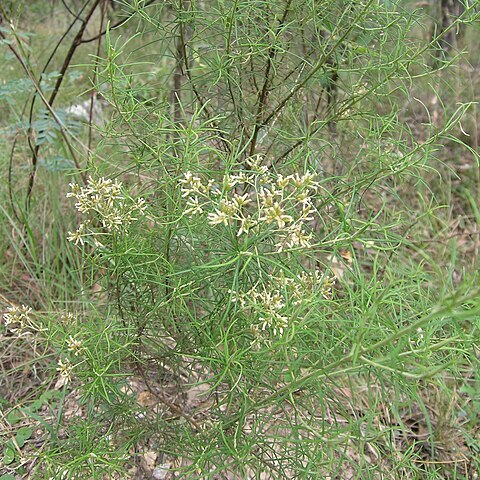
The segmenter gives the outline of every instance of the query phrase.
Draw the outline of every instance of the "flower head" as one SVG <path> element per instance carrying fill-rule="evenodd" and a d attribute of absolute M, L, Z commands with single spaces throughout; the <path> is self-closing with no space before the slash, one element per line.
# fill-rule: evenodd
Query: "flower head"
<path fill-rule="evenodd" d="M 310 248 L 312 235 L 305 232 L 306 223 L 314 219 L 314 209 L 312 197 L 319 185 L 314 174 L 310 172 L 285 176 L 271 172 L 258 155 L 246 161 L 250 171 L 242 164 L 236 173 L 235 167 L 220 179 L 211 179 L 204 181 L 192 172 L 186 172 L 180 182 L 183 196 L 188 198 L 185 209 L 185 214 L 191 216 L 206 214 L 208 223 L 212 226 L 221 225 L 237 228 L 236 236 L 247 235 L 254 228 L 260 231 L 262 227 L 273 225 L 277 228 L 268 236 L 262 236 L 263 241 L 269 242 L 272 238 L 279 253 L 292 248 Z M 78 234 L 78 241 L 83 237 Z M 73 234 L 72 239 L 77 239 Z"/>
<path fill-rule="evenodd" d="M 210 225 L 225 224 L 223 225 L 228 226 L 230 219 L 231 221 L 231 216 L 229 215 L 225 212 L 220 211 L 219 209 L 215 209 L 215 213 L 209 213 L 208 216 L 209 221 Z"/>
<path fill-rule="evenodd" d="M 65 380 L 66 382 L 71 381 L 71 377 L 73 369 L 73 366 L 71 362 L 66 357 L 63 361 L 59 358 L 57 370 L 56 369 Z"/>
<path fill-rule="evenodd" d="M 30 315 L 33 310 L 29 307 L 23 304 L 20 306 L 12 306 L 7 309 L 7 313 L 3 314 L 4 323 L 8 330 L 20 336 L 24 333 L 26 329 L 30 327 L 33 328 Z"/>
<path fill-rule="evenodd" d="M 71 335 L 70 335 L 68 340 L 67 341 L 67 350 L 73 352 L 75 356 L 78 356 L 82 351 L 84 347 L 83 346 L 83 342 L 80 340 L 76 339 Z"/>
<path fill-rule="evenodd" d="M 67 239 L 77 245 L 84 245 L 88 239 L 92 238 L 94 246 L 102 246 L 96 237 L 100 234 L 104 235 L 113 232 L 126 231 L 131 223 L 139 218 L 137 217 L 145 214 L 147 205 L 143 197 L 133 201 L 126 198 L 122 192 L 122 182 L 104 178 L 94 179 L 90 176 L 85 187 L 74 183 L 70 184 L 71 191 L 66 195 L 76 199 L 75 207 L 84 217 L 83 221 L 74 232 L 68 232 Z M 103 228 L 103 232 L 97 232 L 95 226 L 98 222 Z"/>

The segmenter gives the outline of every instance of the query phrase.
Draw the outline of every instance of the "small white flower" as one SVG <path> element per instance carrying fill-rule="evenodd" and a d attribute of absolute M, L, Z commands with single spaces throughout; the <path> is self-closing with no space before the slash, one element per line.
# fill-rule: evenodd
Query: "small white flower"
<path fill-rule="evenodd" d="M 251 170 L 258 174 L 265 174 L 268 172 L 268 168 L 266 165 L 262 165 L 261 163 L 262 159 L 261 155 L 255 155 L 257 156 L 251 158 L 247 160 L 247 164 L 250 166 Z"/>
<path fill-rule="evenodd" d="M 233 217 L 236 213 L 238 209 L 237 205 L 232 201 L 226 200 L 228 199 L 222 199 L 219 204 L 219 210 L 223 213 L 224 213 L 230 217 Z"/>
<path fill-rule="evenodd" d="M 264 216 L 259 219 L 264 220 L 268 223 L 277 222 L 278 228 L 283 229 L 287 223 L 293 222 L 293 217 L 289 215 L 285 214 L 284 210 L 278 202 L 274 202 L 272 206 L 266 209 Z"/>
<path fill-rule="evenodd" d="M 286 244 L 289 248 L 300 247 L 307 248 L 311 247 L 310 241 L 312 237 L 312 234 L 307 234 L 303 231 L 302 224 L 298 223 L 299 224 L 292 225 L 289 230 L 286 236 L 285 241 L 286 239 Z"/>
<path fill-rule="evenodd" d="M 298 189 L 306 188 L 307 189 L 317 190 L 320 184 L 316 181 L 317 175 L 308 172 L 301 176 L 298 172 L 294 174 L 296 175 L 291 175 L 288 177 L 294 186 Z"/>
<path fill-rule="evenodd" d="M 187 197 L 192 194 L 198 194 L 203 193 L 208 189 L 202 183 L 201 179 L 197 176 L 194 176 L 192 172 L 189 171 L 184 174 L 184 178 L 179 181 L 183 185 L 182 190 L 182 197 Z"/>
<path fill-rule="evenodd" d="M 240 221 L 240 227 L 237 233 L 237 237 L 241 236 L 244 233 L 248 234 L 249 232 L 256 224 L 252 219 L 250 216 L 249 216 L 242 218 Z"/>
<path fill-rule="evenodd" d="M 73 322 L 75 318 L 74 314 L 70 312 L 63 312 L 60 317 L 60 321 L 63 323 L 68 324 Z"/>
<path fill-rule="evenodd" d="M 147 206 L 146 202 L 144 198 L 141 197 L 137 199 L 136 204 L 136 210 L 142 215 L 144 215 L 146 210 Z"/>
<path fill-rule="evenodd" d="M 221 211 L 217 209 L 215 209 L 215 213 L 210 213 L 208 214 L 209 224 L 212 225 L 222 224 L 222 223 L 227 226 L 231 217 L 224 212 Z"/>
<path fill-rule="evenodd" d="M 288 186 L 290 182 L 290 178 L 288 177 L 283 177 L 283 175 L 279 174 L 276 181 L 277 185 L 277 186 L 280 190 L 284 190 Z"/>
<path fill-rule="evenodd" d="M 252 201 L 247 193 L 243 194 L 245 195 L 240 196 L 239 194 L 235 194 L 233 197 L 232 201 L 236 208 L 236 209 L 240 210 L 242 207 L 246 205 Z"/>
<path fill-rule="evenodd" d="M 231 182 L 235 184 L 235 185 L 239 184 L 243 184 L 244 185 L 253 183 L 253 181 L 255 177 L 254 175 L 249 175 L 244 172 L 240 172 L 239 174 L 235 175 L 231 175 L 230 178 Z"/>
<path fill-rule="evenodd" d="M 199 215 L 203 213 L 203 209 L 199 203 L 199 199 L 196 195 L 195 197 L 190 197 L 187 202 L 186 207 L 187 205 L 187 209 L 185 210 L 185 214 L 191 216 L 195 215 Z"/>
<path fill-rule="evenodd" d="M 28 327 L 35 329 L 32 324 L 30 316 L 32 309 L 27 306 L 22 304 L 21 306 L 14 306 L 8 307 L 7 312 L 3 316 L 3 318 L 5 325 L 9 331 L 16 334 L 20 337 L 24 332 Z"/>
<path fill-rule="evenodd" d="M 70 183 L 71 190 L 66 196 L 76 198 L 75 208 L 84 215 L 84 219 L 75 232 L 68 232 L 67 240 L 83 246 L 88 237 L 92 237 L 95 245 L 101 244 L 95 239 L 98 234 L 92 226 L 101 221 L 102 228 L 108 232 L 127 230 L 128 226 L 140 216 L 144 215 L 147 207 L 145 199 L 139 198 L 133 202 L 124 198 L 121 193 L 122 189 L 122 181 L 100 178 L 96 180 L 90 177 L 86 186 L 82 187 L 77 184 Z"/>
<path fill-rule="evenodd" d="M 75 232 L 68 232 L 67 236 L 67 240 L 74 243 L 76 245 L 81 244 L 79 245 L 84 245 L 84 235 L 85 226 L 82 222 L 79 226 Z"/>

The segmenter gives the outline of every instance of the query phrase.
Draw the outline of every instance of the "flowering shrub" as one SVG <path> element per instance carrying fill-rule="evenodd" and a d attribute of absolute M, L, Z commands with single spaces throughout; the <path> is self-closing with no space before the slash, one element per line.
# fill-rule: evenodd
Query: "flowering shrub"
<path fill-rule="evenodd" d="M 300 312 L 305 311 L 312 302 L 317 302 L 318 298 L 331 299 L 334 277 L 315 269 L 308 271 L 303 263 L 311 263 L 308 259 L 314 251 L 314 225 L 319 213 L 315 205 L 320 187 L 316 174 L 308 172 L 301 174 L 297 172 L 289 175 L 277 174 L 262 162 L 262 157 L 257 155 L 242 164 L 237 164 L 217 181 L 213 179 L 203 180 L 200 175 L 187 171 L 179 181 L 182 196 L 185 200 L 184 215 L 190 218 L 202 218 L 213 229 L 223 225 L 238 239 L 244 258 L 255 258 L 251 270 L 245 268 L 234 289 L 218 284 L 220 290 L 228 289 L 237 314 L 245 320 L 254 336 L 253 343 L 269 343 L 276 337 L 285 337 L 288 332 L 292 332 L 303 318 Z M 259 270 L 258 263 L 263 255 L 271 255 L 272 260 Z M 282 265 L 287 258 L 289 263 L 288 273 L 283 267 L 273 266 L 277 262 Z"/>
<path fill-rule="evenodd" d="M 38 104 L 13 103 L 11 131 L 28 140 L 31 162 L 17 162 L 24 153 L 12 148 L 8 170 L 9 197 L 2 207 L 14 248 L 1 248 L 7 259 L 14 251 L 25 267 L 20 276 L 17 259 L 9 277 L 28 284 L 40 314 L 25 306 L 11 308 L 4 316 L 8 342 L 15 333 L 15 345 L 35 341 L 43 347 L 31 349 L 57 378 L 55 405 L 34 412 L 20 397 L 1 402 L 21 405 L 22 421 L 46 413 L 44 435 L 35 433 L 33 468 L 21 462 L 11 467 L 10 475 L 30 474 L 32 478 L 128 478 L 176 476 L 183 478 L 361 478 L 366 468 L 373 478 L 392 470 L 405 477 L 425 475 L 424 452 L 408 444 L 408 455 L 394 448 L 395 439 L 408 439 L 402 409 L 416 412 L 415 397 L 427 407 L 422 389 L 440 383 L 443 366 L 449 369 L 445 378 L 462 394 L 473 367 L 478 297 L 457 295 L 446 308 L 444 299 L 458 276 L 457 224 L 449 231 L 451 212 L 443 209 L 443 191 L 430 180 L 444 136 L 450 142 L 471 131 L 471 124 L 458 125 L 467 104 L 442 113 L 443 70 L 428 78 L 429 46 L 421 41 L 423 18 L 413 11 L 412 2 L 378 1 L 225 0 L 209 2 L 122 2 L 122 20 L 105 29 L 107 2 L 87 2 L 86 11 L 75 11 L 72 26 L 81 16 L 83 24 L 72 42 L 86 54 L 93 34 L 97 44 L 91 71 L 76 79 L 55 46 L 52 66 L 37 64 L 43 56 L 32 55 L 20 63 L 28 73 L 28 97 Z M 92 109 L 101 95 L 108 109 L 105 124 L 72 130 L 54 100 L 63 78 L 92 92 Z M 65 189 L 60 163 L 80 177 L 87 168 L 109 173 L 69 184 L 78 222 L 66 238 L 79 248 L 65 247 L 63 207 L 48 167 Z M 18 20 L 2 8 L 1 43 L 20 59 L 30 47 L 12 27 Z M 12 365 L 29 400 L 35 391 L 22 381 L 33 364 L 14 347 Z M 149 198 L 148 211 L 144 198 L 133 199 L 118 179 L 136 174 Z M 25 210 L 13 204 L 23 184 L 16 166 L 31 165 Z M 431 469 L 454 461 L 434 458 L 440 433 L 427 442 Z M 416 89 L 417 77 L 433 88 L 429 93 Z M 444 404 L 461 406 L 461 420 L 468 409 L 454 397 Z M 50 187 L 53 203 L 36 196 Z M 427 422 L 433 431 L 451 419 Z M 131 466 L 148 464 L 148 472 L 132 471 Z M 47 220 L 36 225 L 28 224 L 40 214 Z M 46 189 L 32 188 L 44 178 Z M 43 393 L 52 381 L 35 390 Z M 475 278 L 464 282 L 469 291 Z M 60 75 L 51 68 L 62 64 Z"/>

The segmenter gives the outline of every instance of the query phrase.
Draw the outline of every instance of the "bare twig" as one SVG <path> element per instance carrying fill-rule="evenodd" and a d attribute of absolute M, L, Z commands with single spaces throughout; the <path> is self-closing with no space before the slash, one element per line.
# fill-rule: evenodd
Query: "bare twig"
<path fill-rule="evenodd" d="M 146 387 L 150 394 L 154 396 L 170 410 L 175 414 L 185 419 L 198 431 L 201 429 L 200 424 L 196 421 L 181 408 L 167 399 L 160 393 L 155 389 L 152 388 L 147 378 L 147 374 L 144 368 L 137 361 L 136 363 L 137 370 L 143 380 Z"/>
<path fill-rule="evenodd" d="M 92 143 L 93 137 L 93 115 L 94 103 L 96 99 L 96 93 L 94 89 L 91 94 L 89 110 L 88 133 L 88 147 L 89 153 L 91 150 Z M 107 4 L 107 0 L 103 0 L 101 11 L 101 18 L 99 30 L 102 31 L 103 29 L 106 16 Z M 100 57 L 102 40 L 102 35 L 99 35 L 98 38 L 96 54 L 96 61 Z M 92 84 L 95 86 L 98 74 L 98 63 L 96 63 L 94 68 Z"/>
<path fill-rule="evenodd" d="M 53 111 L 53 105 L 65 77 L 65 74 L 70 64 L 76 50 L 79 46 L 87 25 L 101 0 L 94 0 L 92 5 L 84 19 L 81 20 L 81 25 L 71 44 L 66 56 L 65 57 L 56 82 L 52 92 L 48 100 L 48 104 Z M 38 154 L 40 149 L 40 145 L 36 144 L 32 153 L 32 169 L 29 180 L 26 197 L 25 206 L 28 211 L 29 207 L 37 170 L 38 160 Z M 78 170 L 80 166 L 76 164 Z"/>
<path fill-rule="evenodd" d="M 14 137 L 10 151 L 9 159 L 8 174 L 8 188 L 9 200 L 10 204 L 13 214 L 17 221 L 21 222 L 21 221 L 16 208 L 15 203 L 13 200 L 13 162 L 14 154 L 17 142 L 19 136 L 19 132 L 17 132 Z M 24 111 L 27 104 L 25 102 Z"/>
<path fill-rule="evenodd" d="M 262 120 L 263 114 L 267 104 L 267 99 L 269 94 L 269 90 L 273 79 L 270 78 L 270 74 L 275 60 L 277 49 L 275 42 L 281 30 L 284 26 L 286 18 L 290 9 L 291 0 L 287 0 L 284 12 L 275 32 L 275 40 L 272 44 L 269 49 L 265 66 L 264 82 L 261 91 L 258 91 L 258 95 L 257 102 L 258 106 L 255 118 L 255 123 L 250 145 L 249 154 L 250 158 L 255 152 L 259 132 L 264 123 Z"/>
<path fill-rule="evenodd" d="M 340 37 L 328 52 L 324 54 L 306 76 L 293 87 L 290 91 L 277 105 L 267 116 L 263 122 L 264 125 L 268 124 L 285 106 L 301 89 L 305 87 L 309 80 L 324 66 L 327 61 L 329 61 L 337 49 L 346 39 L 361 19 L 366 13 L 373 2 L 373 0 L 369 0 L 364 6 L 359 14 Z"/>
<path fill-rule="evenodd" d="M 27 140 L 32 156 L 32 170 L 30 177 L 26 200 L 27 209 L 30 201 L 31 193 L 33 189 L 33 184 L 38 157 L 38 150 L 37 146 L 33 144 L 33 119 L 34 107 L 38 96 L 34 95 L 30 105 Z M 46 72 L 58 49 L 75 24 L 80 18 L 80 16 L 87 6 L 90 0 L 87 0 L 63 34 L 55 46 L 45 64 L 39 77 L 39 84 L 43 76 Z M 33 174 L 33 180 L 31 179 Z"/>
<path fill-rule="evenodd" d="M 124 25 L 125 24 L 137 13 L 137 9 L 128 16 L 122 20 L 112 25 L 108 27 L 110 28 L 101 30 L 98 34 L 93 37 L 86 39 L 81 39 L 80 42 L 82 44 L 89 43 L 97 40 L 101 37 L 103 36 L 109 31 Z M 144 4 L 142 8 L 143 8 L 147 7 L 151 5 L 156 1 L 154 0 L 149 0 Z"/>
<path fill-rule="evenodd" d="M 175 86 L 175 82 L 181 81 L 181 78 L 184 74 L 187 78 L 190 86 L 202 110 L 206 113 L 208 118 L 212 119 L 213 115 L 208 106 L 206 101 L 201 96 L 191 74 L 191 68 L 188 60 L 187 47 L 188 41 L 184 26 L 184 22 L 180 20 L 178 21 L 179 35 L 177 39 L 176 51 L 177 65 L 174 75 L 174 91 L 178 91 Z M 220 129 L 217 123 L 212 120 L 211 122 L 218 134 L 221 142 L 226 152 L 230 152 L 230 146 L 223 133 Z M 179 8 L 180 12 L 186 9 L 187 3 L 181 0 L 179 3 Z M 179 97 L 174 96 L 173 102 L 176 107 L 180 105 L 176 103 Z M 176 113 L 180 114 L 180 110 Z M 180 76 L 176 77 L 178 73 Z"/>

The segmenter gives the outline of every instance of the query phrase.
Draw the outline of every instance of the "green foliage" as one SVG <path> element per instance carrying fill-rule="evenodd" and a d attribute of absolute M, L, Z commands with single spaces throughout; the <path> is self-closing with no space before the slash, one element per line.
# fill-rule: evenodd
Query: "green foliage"
<path fill-rule="evenodd" d="M 28 447 L 33 429 L 21 425 L 17 413 L 47 431 L 32 470 L 36 478 L 113 478 L 130 473 L 135 452 L 156 452 L 157 464 L 184 478 L 380 478 L 389 471 L 399 478 L 469 478 L 465 464 L 442 454 L 457 451 L 448 434 L 459 429 L 461 416 L 477 414 L 479 310 L 475 252 L 472 263 L 456 238 L 460 222 L 452 228 L 455 164 L 449 164 L 444 152 L 468 154 L 475 186 L 462 192 L 465 232 L 478 220 L 478 144 L 461 150 L 463 123 L 471 112 L 473 96 L 455 103 L 442 96 L 445 71 L 455 58 L 438 60 L 438 42 L 454 28 L 478 21 L 477 2 L 469 2 L 459 18 L 429 39 L 422 28 L 429 17 L 402 1 L 219 0 L 182 2 L 119 2 L 108 26 L 100 3 L 90 20 L 100 33 L 95 55 L 82 67 L 90 79 L 65 68 L 60 56 L 44 61 L 17 26 L 20 11 L 2 7 L 4 16 L 15 15 L 14 30 L 2 26 L 3 47 L 23 69 L 0 88 L 8 112 L 1 126 L 10 152 L 8 205 L 1 207 L 5 248 L 14 258 L 3 273 L 10 297 L 18 286 L 7 279 L 26 275 L 38 288 L 8 302 L 4 334 L 27 352 L 29 338 L 41 345 L 49 385 L 20 409 L 12 399 L 4 401 L 11 411 L 5 418 L 16 434 L 4 443 L 4 465 L 24 464 L 17 448 Z M 96 92 L 84 125 L 72 118 L 63 92 Z M 460 444 L 472 459 L 478 452 L 472 420 Z M 73 40 L 71 48 L 58 44 L 65 57 L 86 55 Z M 103 107 L 102 121 L 93 121 L 93 103 Z M 21 368 L 13 361 L 8 373 L 17 375 Z M 53 423 L 44 411 L 55 411 Z"/>

